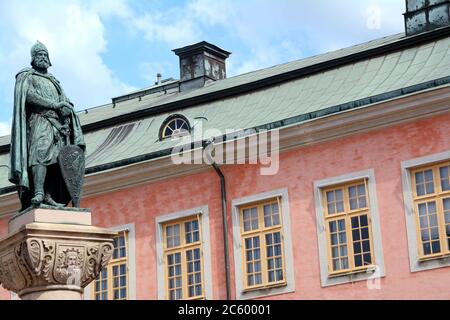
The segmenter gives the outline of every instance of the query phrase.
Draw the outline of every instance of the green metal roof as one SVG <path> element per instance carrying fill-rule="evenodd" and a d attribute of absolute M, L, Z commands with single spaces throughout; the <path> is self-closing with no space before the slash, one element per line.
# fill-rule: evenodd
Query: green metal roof
<path fill-rule="evenodd" d="M 212 101 L 174 111 L 161 113 L 127 123 L 87 132 L 85 136 L 87 147 L 87 164 L 88 172 L 104 169 L 111 163 L 125 163 L 127 159 L 143 159 L 143 155 L 161 156 L 178 143 L 170 140 L 158 141 L 159 128 L 169 115 L 176 113 L 184 115 L 193 126 L 202 122 L 204 130 L 216 129 L 224 133 L 229 129 L 237 130 L 261 127 L 273 123 L 282 126 L 337 112 L 441 85 L 450 85 L 450 36 L 420 45 L 351 63 L 265 88 L 226 98 Z M 172 103 L 237 86 L 338 58 L 401 41 L 404 35 L 394 35 L 349 48 L 305 59 L 284 64 L 211 83 L 200 89 L 180 93 L 176 90 L 152 94 L 141 98 L 103 106 L 79 113 L 80 121 L 85 125 L 124 114 L 146 110 L 168 103 Z M 0 154 L 0 188 L 11 186 L 7 181 L 7 168 L 1 166 L 8 164 L 8 154 Z M 8 144 L 10 137 L 1 137 L 0 145 Z M 197 120 L 204 117 L 208 120 Z"/>

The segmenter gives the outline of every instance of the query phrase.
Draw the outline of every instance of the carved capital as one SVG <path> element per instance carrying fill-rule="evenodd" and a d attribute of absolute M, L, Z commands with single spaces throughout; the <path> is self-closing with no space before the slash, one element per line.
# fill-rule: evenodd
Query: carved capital
<path fill-rule="evenodd" d="M 33 292 L 51 290 L 68 290 L 82 292 L 83 288 L 96 278 L 112 257 L 114 232 L 89 226 L 66 226 L 47 224 L 35 224 L 27 224 L 21 231 L 0 241 L 0 283 L 5 289 L 15 292 L 20 296 Z"/>

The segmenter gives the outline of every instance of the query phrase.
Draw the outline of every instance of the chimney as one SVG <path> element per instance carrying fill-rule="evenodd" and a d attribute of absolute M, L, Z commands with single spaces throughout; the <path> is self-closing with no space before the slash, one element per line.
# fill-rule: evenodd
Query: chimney
<path fill-rule="evenodd" d="M 406 35 L 410 36 L 429 31 L 439 28 L 449 26 L 450 24 L 450 0 L 406 0 L 406 6 L 405 21 Z"/>
<path fill-rule="evenodd" d="M 155 85 L 160 85 L 161 83 L 162 78 L 162 74 L 161 73 L 157 73 L 157 82 L 156 80 Z"/>
<path fill-rule="evenodd" d="M 225 61 L 231 53 L 220 48 L 205 41 L 174 50 L 172 51 L 180 58 L 180 80 L 179 84 L 181 92 L 203 87 L 207 81 L 211 80 L 214 81 L 221 80 L 226 78 L 226 66 Z"/>

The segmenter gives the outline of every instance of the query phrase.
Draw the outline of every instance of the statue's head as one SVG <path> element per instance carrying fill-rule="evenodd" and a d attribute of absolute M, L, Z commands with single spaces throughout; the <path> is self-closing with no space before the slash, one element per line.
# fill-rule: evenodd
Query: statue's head
<path fill-rule="evenodd" d="M 31 49 L 31 65 L 40 69 L 47 69 L 52 65 L 49 57 L 48 50 L 44 44 L 38 41 L 33 46 Z"/>

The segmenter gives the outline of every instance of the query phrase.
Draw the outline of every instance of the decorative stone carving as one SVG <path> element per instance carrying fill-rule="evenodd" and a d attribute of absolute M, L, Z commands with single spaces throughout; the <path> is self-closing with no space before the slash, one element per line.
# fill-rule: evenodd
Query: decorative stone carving
<path fill-rule="evenodd" d="M 113 238 L 116 234 L 115 232 L 90 226 L 76 225 L 67 225 L 44 223 L 31 223 L 22 227 L 19 231 L 0 241 L 0 283 L 5 289 L 15 292 L 22 298 L 33 293 L 52 290 L 61 291 L 75 291 L 80 295 L 85 287 L 96 278 L 112 257 L 113 249 Z"/>

